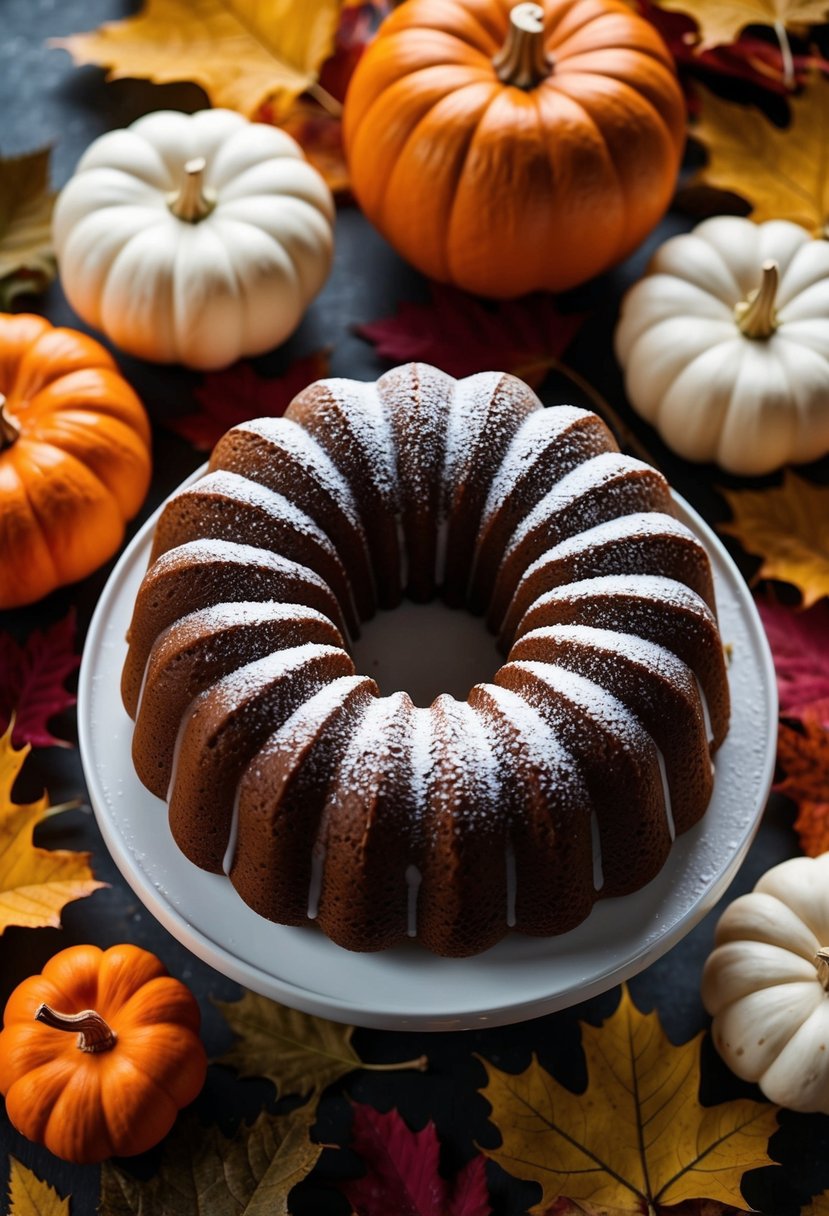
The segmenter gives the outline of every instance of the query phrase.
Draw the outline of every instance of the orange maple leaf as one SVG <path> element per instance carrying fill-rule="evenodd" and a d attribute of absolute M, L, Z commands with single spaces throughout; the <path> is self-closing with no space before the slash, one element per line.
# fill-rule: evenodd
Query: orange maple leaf
<path fill-rule="evenodd" d="M 794 824 L 804 851 L 808 856 L 818 856 L 829 849 L 829 730 L 815 717 L 804 717 L 797 728 L 784 722 L 780 723 L 778 739 L 778 761 L 785 773 L 785 779 L 775 786 L 776 790 L 793 800 L 798 805 L 798 815 Z"/>
<path fill-rule="evenodd" d="M 719 530 L 737 538 L 745 550 L 763 559 L 754 580 L 766 578 L 791 583 L 800 590 L 805 608 L 829 594 L 829 488 L 817 486 L 787 470 L 782 486 L 760 491 L 747 490 L 734 492 L 721 490 L 733 513 L 732 521 L 719 525 Z"/>
<path fill-rule="evenodd" d="M 29 745 L 16 751 L 11 744 L 13 721 L 0 738 L 0 935 L 10 926 L 39 927 L 60 925 L 60 913 L 66 903 L 86 896 L 106 884 L 96 881 L 88 864 L 90 854 L 63 850 L 47 850 L 33 845 L 33 830 L 49 810 L 47 795 L 30 804 L 14 804 L 11 799 L 12 788 L 30 750 Z"/>

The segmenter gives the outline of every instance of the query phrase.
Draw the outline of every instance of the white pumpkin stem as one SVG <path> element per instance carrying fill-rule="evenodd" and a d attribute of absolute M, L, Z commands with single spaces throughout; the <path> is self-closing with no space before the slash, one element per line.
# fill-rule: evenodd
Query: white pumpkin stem
<path fill-rule="evenodd" d="M 173 215 L 186 222 L 196 223 L 205 218 L 212 210 L 215 204 L 205 193 L 203 182 L 206 161 L 204 157 L 196 157 L 184 163 L 184 176 L 180 188 L 169 200 L 168 204 Z"/>
<path fill-rule="evenodd" d="M 35 1019 L 53 1029 L 70 1032 L 78 1032 L 77 1047 L 82 1051 L 90 1053 L 98 1053 L 111 1050 L 117 1042 L 117 1035 L 103 1018 L 94 1010 L 85 1010 L 76 1014 L 62 1014 L 44 1003 L 39 1006 L 34 1015 Z"/>
<path fill-rule="evenodd" d="M 738 327 L 744 336 L 753 339 L 766 339 L 774 332 L 778 325 L 775 308 L 775 303 L 779 280 L 778 264 L 772 260 L 763 263 L 761 285 L 749 294 L 746 300 L 738 304 L 735 309 L 735 319 Z"/>
<path fill-rule="evenodd" d="M 817 970 L 818 979 L 825 990 L 829 992 L 829 947 L 821 947 L 817 952 L 815 958 L 815 963 Z"/>
<path fill-rule="evenodd" d="M 15 418 L 6 413 L 7 400 L 4 394 L 0 393 L 0 452 L 14 444 L 20 436 L 22 428 Z"/>
<path fill-rule="evenodd" d="M 511 9 L 507 38 L 502 48 L 494 57 L 492 62 L 499 79 L 505 84 L 528 90 L 538 86 L 553 70 L 553 61 L 546 50 L 544 42 L 544 10 L 538 3 L 520 3 Z"/>

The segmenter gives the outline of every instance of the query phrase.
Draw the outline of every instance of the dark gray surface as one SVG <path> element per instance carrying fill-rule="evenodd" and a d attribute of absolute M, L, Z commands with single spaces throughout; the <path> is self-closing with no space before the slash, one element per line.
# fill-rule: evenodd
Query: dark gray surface
<path fill-rule="evenodd" d="M 564 1081 L 577 1088 L 585 1084 L 576 1023 L 601 1021 L 616 1005 L 617 991 L 563 1013 L 498 1030 L 429 1036 L 357 1031 L 356 1047 L 369 1060 L 407 1059 L 426 1050 L 432 1063 L 427 1074 L 354 1074 L 332 1089 L 321 1103 L 317 1137 L 327 1144 L 347 1141 L 349 1112 L 345 1094 L 384 1110 L 396 1105 L 414 1128 L 433 1118 L 445 1143 L 444 1166 L 453 1170 L 472 1154 L 474 1142 L 491 1145 L 497 1139 L 487 1120 L 487 1103 L 476 1091 L 485 1078 L 475 1052 L 512 1071 L 526 1067 L 532 1051 Z M 54 185 L 61 186 L 88 143 L 102 131 L 125 124 L 152 108 L 198 109 L 205 101 L 194 85 L 156 87 L 133 81 L 106 84 L 97 68 L 73 69 L 65 52 L 45 49 L 45 39 L 89 28 L 137 8 L 117 0 L 0 0 L 0 149 L 4 155 L 54 144 Z M 198 995 L 204 1018 L 204 1036 L 209 1055 L 219 1054 L 230 1038 L 210 998 L 233 999 L 240 989 L 183 950 L 141 907 L 110 861 L 90 812 L 83 809 L 47 822 L 37 836 L 43 846 L 92 849 L 95 871 L 111 887 L 66 908 L 63 930 L 8 930 L 0 940 L 0 1000 L 59 949 L 82 941 L 108 945 L 125 939 L 152 950 Z M 425 296 L 424 280 L 402 263 L 353 208 L 338 216 L 336 269 L 290 344 L 256 364 L 262 374 L 275 374 L 297 355 L 331 345 L 333 373 L 369 379 L 383 370 L 372 349 L 349 333 L 351 324 L 388 315 L 398 300 Z M 649 429 L 634 420 L 626 406 L 609 341 L 621 291 L 641 273 L 652 248 L 669 234 L 690 226 L 684 216 L 670 215 L 640 251 L 619 270 L 567 297 L 564 305 L 591 312 L 567 359 L 600 389 L 642 437 L 675 486 L 712 524 L 728 514 L 715 489 L 729 480 L 709 467 L 696 468 L 672 458 Z M 784 1164 L 757 1173 L 746 1188 L 747 1199 L 767 1213 L 794 1213 L 799 1203 L 829 1184 L 829 1118 L 784 1114 L 771 1151 Z M 670 1037 L 680 1043 L 709 1024 L 698 993 L 702 965 L 711 945 L 716 914 L 712 914 L 675 949 L 630 984 L 635 1000 L 643 1009 L 657 1008 Z M 96 1210 L 98 1169 L 68 1166 L 20 1137 L 0 1116 L 0 1145 L 73 1198 L 72 1216 L 88 1216 Z M 273 1089 L 265 1082 L 235 1080 L 229 1072 L 213 1066 L 197 1109 L 204 1120 L 230 1128 L 272 1101 Z M 188 412 L 198 377 L 181 369 L 160 368 L 118 356 L 119 362 L 157 422 L 167 413 Z M 790 804 L 774 798 L 757 839 L 727 898 L 748 890 L 765 869 L 797 851 Z M 77 586 L 57 593 L 33 608 L 0 616 L 0 626 L 23 636 L 31 627 L 59 619 L 74 603 L 82 636 L 110 568 Z M 48 749 L 33 754 L 17 794 L 36 796 L 45 784 L 56 803 L 85 789 L 77 750 Z M 161 427 L 155 426 L 155 478 L 142 520 L 203 458 Z M 331 1179 L 357 1169 L 353 1158 L 327 1150 L 312 1180 L 296 1190 L 293 1206 L 301 1214 L 345 1213 L 348 1205 L 331 1191 Z M 494 1166 L 488 1167 L 495 1212 L 516 1216 L 537 1198 L 534 1186 L 512 1182 Z M 730 1076 L 706 1042 L 702 1099 L 709 1102 L 757 1092 Z M 45 296 L 24 303 L 57 323 L 79 325 L 56 283 Z M 547 404 L 567 400 L 588 404 L 564 382 L 551 378 L 540 393 Z M 729 546 L 746 574 L 756 564 Z M 67 738 L 76 738 L 73 714 L 61 723 Z M 155 1161 L 152 1155 L 130 1165 L 146 1173 Z"/>

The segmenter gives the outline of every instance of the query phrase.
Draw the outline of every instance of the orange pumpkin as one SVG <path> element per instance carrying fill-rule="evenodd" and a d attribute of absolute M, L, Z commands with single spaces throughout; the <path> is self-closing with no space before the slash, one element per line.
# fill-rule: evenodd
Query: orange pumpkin
<path fill-rule="evenodd" d="M 198 1035 L 200 1019 L 196 1001 L 184 984 L 169 976 L 158 958 L 132 945 L 118 945 L 103 951 L 89 944 L 64 949 L 49 961 L 41 974 L 22 981 L 9 998 L 0 1035 L 0 1087 L 11 1123 L 29 1139 L 46 1145 L 55 1155 L 80 1164 L 144 1152 L 160 1141 L 171 1128 L 179 1109 L 197 1097 L 206 1076 L 206 1055 Z"/>
<path fill-rule="evenodd" d="M 344 135 L 353 191 L 364 212 L 401 255 L 430 277 L 491 297 L 508 298 L 538 289 L 559 291 L 584 281 L 628 255 L 661 218 L 672 196 L 684 142 L 685 108 L 670 54 L 653 27 L 632 12 L 622 0 L 556 0 L 513 6 L 509 0 L 409 0 L 388 17 L 355 71 L 345 102 Z"/>
<path fill-rule="evenodd" d="M 56 328 L 40 316 L 0 314 L 0 610 L 32 603 L 60 586 L 87 576 L 113 555 L 123 541 L 126 522 L 138 512 L 149 486 L 151 470 L 149 423 L 142 405 L 101 344 L 72 329 Z"/>

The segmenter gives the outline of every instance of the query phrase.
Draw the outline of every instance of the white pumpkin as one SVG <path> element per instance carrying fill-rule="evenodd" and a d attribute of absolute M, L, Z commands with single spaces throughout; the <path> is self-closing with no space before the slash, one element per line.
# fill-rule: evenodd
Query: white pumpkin
<path fill-rule="evenodd" d="M 692 232 L 671 238 L 656 251 L 646 276 L 626 293 L 615 338 L 616 354 L 624 370 L 627 393 L 635 410 L 656 427 L 667 446 L 691 461 L 714 461 L 733 474 L 760 475 L 786 464 L 814 460 L 829 451 L 829 241 L 812 239 L 802 227 L 782 220 L 757 224 L 738 217 L 718 217 L 701 222 Z"/>
<path fill-rule="evenodd" d="M 74 310 L 126 352 L 158 362 L 181 362 L 195 368 L 214 369 L 273 348 L 290 336 L 328 275 L 332 261 L 334 204 L 328 187 L 288 133 L 264 124 L 251 123 L 237 113 L 219 109 L 190 114 L 160 111 L 141 118 L 126 129 L 109 132 L 92 143 L 57 201 L 52 227 L 63 287 Z"/>
<path fill-rule="evenodd" d="M 817 858 L 797 857 L 772 868 L 758 882 L 752 892 L 736 899 L 724 912 L 716 928 L 716 946 L 705 964 L 701 994 L 706 1008 L 714 1017 L 712 1029 L 713 1043 L 732 1071 L 745 1080 L 756 1082 L 770 1100 L 797 1111 L 829 1113 L 829 852 Z"/>

